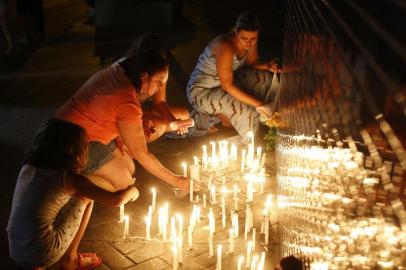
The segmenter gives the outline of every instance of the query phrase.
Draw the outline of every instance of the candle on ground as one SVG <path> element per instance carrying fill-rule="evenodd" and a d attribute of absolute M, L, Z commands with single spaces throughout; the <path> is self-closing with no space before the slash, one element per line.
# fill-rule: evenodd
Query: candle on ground
<path fill-rule="evenodd" d="M 214 234 L 215 232 L 215 219 L 212 208 L 211 209 L 210 207 L 208 216 L 209 222 L 209 230 L 210 234 Z"/>
<path fill-rule="evenodd" d="M 221 262 L 222 258 L 222 246 L 220 245 L 218 245 L 217 250 L 217 259 L 216 270 L 221 270 L 222 266 Z"/>
<path fill-rule="evenodd" d="M 258 257 L 259 256 L 255 255 L 251 262 L 250 270 L 256 270 L 256 263 L 258 259 Z"/>
<path fill-rule="evenodd" d="M 181 164 L 183 169 L 183 176 L 186 177 L 187 177 L 187 164 L 185 162 L 181 162 L 183 163 Z"/>
<path fill-rule="evenodd" d="M 246 267 L 250 267 L 251 255 L 252 247 L 252 243 L 251 241 L 247 243 L 247 254 L 246 252 L 247 258 L 246 263 Z"/>
<path fill-rule="evenodd" d="M 129 236 L 129 217 L 130 216 L 126 215 L 124 217 L 124 223 L 123 238 L 125 238 Z"/>
<path fill-rule="evenodd" d="M 173 245 L 172 248 L 173 261 L 173 265 L 172 269 L 175 270 L 179 269 L 178 268 L 178 256 L 177 245 Z"/>
<path fill-rule="evenodd" d="M 238 209 L 238 187 L 239 186 L 235 185 L 233 187 L 233 196 L 234 206 L 234 210 L 237 211 Z"/>
<path fill-rule="evenodd" d="M 253 228 L 252 239 L 253 245 L 252 250 L 255 251 L 256 241 L 256 228 Z"/>
<path fill-rule="evenodd" d="M 193 227 L 189 225 L 188 228 L 188 247 L 190 251 L 193 247 L 192 248 L 193 242 Z"/>
<path fill-rule="evenodd" d="M 216 189 L 215 185 L 213 185 L 211 186 L 210 195 L 210 200 L 211 204 L 215 204 L 217 203 L 216 196 Z"/>
<path fill-rule="evenodd" d="M 183 262 L 183 252 L 182 248 L 183 244 L 183 239 L 180 237 L 178 237 L 176 243 L 177 243 L 178 251 L 178 263 L 182 264 Z"/>
<path fill-rule="evenodd" d="M 176 243 L 176 234 L 177 236 L 176 230 L 175 217 L 171 217 L 171 232 L 170 239 L 174 242 Z"/>
<path fill-rule="evenodd" d="M 183 240 L 183 219 L 182 215 L 178 214 L 176 214 L 176 215 L 178 222 L 178 234 L 179 238 L 182 238 Z"/>
<path fill-rule="evenodd" d="M 265 245 L 268 245 L 269 241 L 269 217 L 267 214 L 265 217 L 265 224 L 264 228 L 265 232 Z"/>
<path fill-rule="evenodd" d="M 229 253 L 233 253 L 234 251 L 234 231 L 232 227 L 229 231 Z"/>
<path fill-rule="evenodd" d="M 265 265 L 264 266 L 265 262 L 265 258 L 266 254 L 264 251 L 261 253 L 261 257 L 260 262 L 258 266 L 258 270 L 263 270 Z"/>
<path fill-rule="evenodd" d="M 239 226 L 238 213 L 233 213 L 232 216 L 232 223 L 234 230 L 234 237 L 238 237 L 239 235 Z"/>
<path fill-rule="evenodd" d="M 245 222 L 244 235 L 244 240 L 247 240 L 249 229 L 250 231 L 249 224 L 249 206 L 247 203 L 246 214 Z"/>
<path fill-rule="evenodd" d="M 226 207 L 225 202 L 225 187 L 223 187 L 223 190 L 221 200 L 222 217 L 222 222 L 223 230 L 226 226 L 226 210 L 225 205 Z"/>
<path fill-rule="evenodd" d="M 193 157 L 194 161 L 194 165 L 199 165 L 199 160 L 197 156 L 195 156 Z"/>
<path fill-rule="evenodd" d="M 244 172 L 245 168 L 246 151 L 245 149 L 244 149 L 242 150 L 241 165 L 241 172 Z"/>
<path fill-rule="evenodd" d="M 214 254 L 213 247 L 213 233 L 212 235 L 209 231 L 209 256 L 210 258 L 213 257 L 213 252 Z"/>
<path fill-rule="evenodd" d="M 243 255 L 242 257 L 241 255 L 238 260 L 238 268 L 236 269 L 241 270 L 242 270 L 242 266 L 244 259 Z"/>

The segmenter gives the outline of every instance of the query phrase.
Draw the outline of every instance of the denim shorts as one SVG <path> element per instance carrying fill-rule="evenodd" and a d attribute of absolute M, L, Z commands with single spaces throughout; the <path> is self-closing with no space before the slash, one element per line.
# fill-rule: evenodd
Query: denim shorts
<path fill-rule="evenodd" d="M 110 161 L 114 158 L 114 152 L 116 148 L 116 144 L 114 138 L 109 144 L 105 145 L 97 141 L 93 141 L 89 142 L 89 147 L 88 162 L 86 166 L 82 171 L 81 174 L 85 175 L 89 175 L 97 170 L 102 166 Z"/>

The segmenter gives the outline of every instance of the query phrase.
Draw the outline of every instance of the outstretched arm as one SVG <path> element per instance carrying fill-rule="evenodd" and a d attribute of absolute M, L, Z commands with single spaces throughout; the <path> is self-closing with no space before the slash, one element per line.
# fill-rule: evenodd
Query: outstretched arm
<path fill-rule="evenodd" d="M 119 120 L 118 124 L 120 135 L 128 149 L 133 158 L 139 162 L 147 171 L 166 182 L 183 190 L 188 191 L 189 187 L 189 182 L 183 177 L 174 174 L 161 164 L 159 160 L 151 153 L 147 150 L 146 141 L 144 135 L 143 126 L 137 126 L 131 123 L 121 122 Z"/>
<path fill-rule="evenodd" d="M 232 45 L 226 42 L 219 42 L 214 49 L 216 60 L 217 69 L 221 85 L 224 90 L 238 100 L 246 104 L 256 107 L 261 106 L 262 102 L 251 96 L 242 90 L 234 84 L 233 79 L 233 72 L 232 67 L 234 51 Z"/>
<path fill-rule="evenodd" d="M 84 176 L 71 173 L 67 173 L 65 177 L 65 187 L 69 193 L 73 193 L 77 195 L 82 196 L 111 207 L 117 207 L 128 202 L 130 200 L 136 200 L 139 195 L 138 189 L 134 186 L 130 186 L 123 190 L 115 192 L 110 192 L 103 189 L 93 184 Z"/>

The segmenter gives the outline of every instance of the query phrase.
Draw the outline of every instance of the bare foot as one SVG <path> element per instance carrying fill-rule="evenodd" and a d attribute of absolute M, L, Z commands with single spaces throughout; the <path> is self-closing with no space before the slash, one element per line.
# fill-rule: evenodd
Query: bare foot
<path fill-rule="evenodd" d="M 60 269 L 63 270 L 80 269 L 92 269 L 96 267 L 101 264 L 101 258 L 95 253 L 89 252 L 85 252 L 83 253 L 78 253 L 74 258 L 68 259 L 62 259 L 60 263 Z"/>

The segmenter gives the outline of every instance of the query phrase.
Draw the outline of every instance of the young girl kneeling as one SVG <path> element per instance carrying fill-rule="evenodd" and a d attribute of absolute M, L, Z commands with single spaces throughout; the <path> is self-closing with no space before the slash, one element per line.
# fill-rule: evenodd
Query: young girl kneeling
<path fill-rule="evenodd" d="M 61 269 L 92 269 L 101 263 L 101 258 L 94 253 L 77 253 L 79 244 L 89 220 L 93 207 L 93 200 L 109 206 L 116 207 L 129 201 L 137 199 L 139 195 L 137 188 L 131 186 L 126 189 L 113 193 L 108 192 L 94 185 L 85 177 L 77 174 L 86 164 L 88 145 L 86 133 L 80 126 L 58 119 L 51 119 L 40 128 L 19 174 L 14 194 L 11 213 L 7 229 L 8 233 L 10 257 L 23 267 L 38 269 L 48 267 L 59 261 Z"/>

